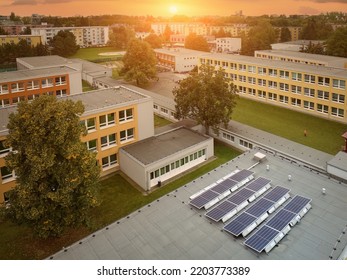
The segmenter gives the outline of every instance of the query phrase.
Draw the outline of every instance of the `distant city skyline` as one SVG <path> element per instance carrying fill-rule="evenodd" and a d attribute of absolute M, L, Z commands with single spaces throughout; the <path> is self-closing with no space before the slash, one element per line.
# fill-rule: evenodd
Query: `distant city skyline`
<path fill-rule="evenodd" d="M 0 7 L 0 15 L 8 15 L 12 12 L 20 16 L 29 16 L 32 14 L 37 14 L 57 16 L 73 16 L 80 15 L 84 16 L 93 15 L 118 14 L 133 16 L 146 16 L 146 15 L 167 17 L 175 15 L 197 16 L 214 15 L 225 16 L 232 15 L 241 10 L 245 16 L 257 16 L 266 14 L 289 15 L 295 14 L 312 15 L 330 12 L 347 12 L 347 0 L 280 0 L 276 1 L 270 0 L 192 0 L 134 0 L 130 1 L 120 0 L 23 0 L 1 0 Z"/>

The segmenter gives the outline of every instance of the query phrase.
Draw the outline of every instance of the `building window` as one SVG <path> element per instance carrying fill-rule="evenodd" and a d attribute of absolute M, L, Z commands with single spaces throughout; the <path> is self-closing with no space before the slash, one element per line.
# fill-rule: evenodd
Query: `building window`
<path fill-rule="evenodd" d="M 248 83 L 252 84 L 256 84 L 256 78 L 252 77 L 248 77 Z"/>
<path fill-rule="evenodd" d="M 156 110 L 158 110 L 158 106 L 155 104 L 154 103 L 153 108 Z"/>
<path fill-rule="evenodd" d="M 96 129 L 95 120 L 95 118 L 90 118 L 86 120 L 85 121 L 85 125 L 88 131 L 91 131 Z"/>
<path fill-rule="evenodd" d="M 0 168 L 1 175 L 2 181 L 5 181 L 10 180 L 15 178 L 15 176 L 14 171 L 11 171 L 8 167 L 4 166 Z"/>
<path fill-rule="evenodd" d="M 256 90 L 252 88 L 248 88 L 248 94 L 251 95 L 255 96 L 256 94 Z"/>
<path fill-rule="evenodd" d="M 235 139 L 233 138 L 235 137 L 227 133 L 223 132 L 222 135 L 222 137 L 228 141 L 233 142 L 234 142 Z"/>
<path fill-rule="evenodd" d="M 120 132 L 120 140 L 121 142 L 128 141 L 134 139 L 134 128 L 131 128 Z"/>
<path fill-rule="evenodd" d="M 305 82 L 308 83 L 315 83 L 315 76 L 313 75 L 306 74 L 304 76 L 305 78 Z"/>
<path fill-rule="evenodd" d="M 344 110 L 339 108 L 332 107 L 331 110 L 332 108 L 332 113 L 330 113 L 334 116 L 340 117 L 344 117 Z"/>
<path fill-rule="evenodd" d="M 315 97 L 315 89 L 308 88 L 304 88 L 304 95 L 307 96 L 311 97 Z"/>
<path fill-rule="evenodd" d="M 51 78 L 46 78 L 48 79 L 43 79 L 41 80 L 42 88 L 51 87 L 53 87 L 53 79 Z"/>
<path fill-rule="evenodd" d="M 258 79 L 258 85 L 261 86 L 266 86 L 266 80 L 262 79 Z"/>
<path fill-rule="evenodd" d="M 297 81 L 302 81 L 302 74 L 301 73 L 297 73 L 293 72 L 292 75 L 292 80 Z"/>
<path fill-rule="evenodd" d="M 293 98 L 291 98 L 291 103 L 293 106 L 297 106 L 300 107 L 301 105 L 301 99 Z"/>
<path fill-rule="evenodd" d="M 108 169 L 106 168 L 112 167 L 112 166 L 117 164 L 117 154 L 114 154 L 110 155 L 106 157 L 102 158 L 102 168 L 104 169 Z"/>
<path fill-rule="evenodd" d="M 12 83 L 11 86 L 11 92 L 19 92 L 24 91 L 24 83 L 22 82 L 18 83 Z"/>
<path fill-rule="evenodd" d="M 328 114 L 328 107 L 327 105 L 317 104 L 317 111 L 325 114 Z"/>
<path fill-rule="evenodd" d="M 248 68 L 248 72 L 252 73 L 256 73 L 256 66 L 249 65 Z"/>
<path fill-rule="evenodd" d="M 0 140 L 0 157 L 7 154 L 9 152 L 10 152 L 11 149 L 6 147 L 5 144 L 5 140 Z"/>
<path fill-rule="evenodd" d="M 277 101 L 277 94 L 269 92 L 268 95 L 268 99 L 273 101 Z"/>
<path fill-rule="evenodd" d="M 330 85 L 330 78 L 324 77 L 320 77 L 319 75 L 318 79 L 318 83 L 319 85 L 328 86 Z"/>
<path fill-rule="evenodd" d="M 9 93 L 8 86 L 7 84 L 2 84 L 4 85 L 0 85 L 0 94 L 5 94 Z"/>
<path fill-rule="evenodd" d="M 265 100 L 266 96 L 266 91 L 258 90 L 258 97 L 260 98 L 264 98 Z"/>
<path fill-rule="evenodd" d="M 309 101 L 304 101 L 304 107 L 305 109 L 314 110 L 314 103 Z"/>
<path fill-rule="evenodd" d="M 333 86 L 334 88 L 345 89 L 346 87 L 346 81 L 344 80 L 333 79 Z"/>
<path fill-rule="evenodd" d="M 110 114 L 99 116 L 99 122 L 100 128 L 106 127 L 111 125 L 115 124 L 115 115 L 114 113 L 110 113 Z"/>
<path fill-rule="evenodd" d="M 112 134 L 101 137 L 101 147 L 102 149 L 107 148 L 111 146 L 117 145 L 116 144 L 116 134 L 114 133 Z"/>
<path fill-rule="evenodd" d="M 267 71 L 266 72 L 267 69 L 263 67 L 258 67 L 258 74 L 262 75 L 266 75 Z"/>
<path fill-rule="evenodd" d="M 239 93 L 243 93 L 246 94 L 247 90 L 247 88 L 242 86 L 239 86 Z"/>
<path fill-rule="evenodd" d="M 245 147 L 249 149 L 252 149 L 253 148 L 253 144 L 241 139 L 240 138 L 239 144 L 240 142 L 240 145 Z"/>
<path fill-rule="evenodd" d="M 271 76 L 276 77 L 277 75 L 277 69 L 271 69 L 270 67 L 269 72 L 269 76 Z"/>
<path fill-rule="evenodd" d="M 287 79 L 289 79 L 289 71 L 280 70 L 280 78 Z"/>
<path fill-rule="evenodd" d="M 164 108 L 161 108 L 161 112 L 165 113 L 163 114 L 168 114 L 168 110 Z"/>
<path fill-rule="evenodd" d="M 67 93 L 66 89 L 61 89 L 63 90 L 57 90 L 56 93 L 57 98 L 58 97 L 62 97 L 67 95 Z"/>
<path fill-rule="evenodd" d="M 288 102 L 288 96 L 286 96 L 280 95 L 279 98 L 279 102 L 287 104 Z"/>
<path fill-rule="evenodd" d="M 88 141 L 87 140 L 86 145 L 88 150 L 91 151 L 96 151 L 97 149 L 97 140 L 95 139 L 92 140 Z"/>
<path fill-rule="evenodd" d="M 133 110 L 131 107 L 130 109 L 126 109 L 126 110 L 119 111 L 119 122 L 123 122 L 125 121 L 132 120 L 133 118 Z"/>
<path fill-rule="evenodd" d="M 332 96 L 332 101 L 340 103 L 344 103 L 345 101 L 345 96 L 341 94 L 339 94 L 333 93 Z"/>
<path fill-rule="evenodd" d="M 280 89 L 281 91 L 285 91 L 288 92 L 289 90 L 289 84 L 284 83 L 280 83 Z"/>
<path fill-rule="evenodd" d="M 240 75 L 239 76 L 239 81 L 242 82 L 246 82 L 246 76 Z"/>
<path fill-rule="evenodd" d="M 320 90 L 318 90 L 317 93 L 317 97 L 320 99 L 329 100 L 329 92 Z"/>
<path fill-rule="evenodd" d="M 300 86 L 291 85 L 291 92 L 297 94 L 301 94 L 302 90 L 302 87 Z"/>
<path fill-rule="evenodd" d="M 28 81 L 27 84 L 27 90 L 39 89 L 39 82 L 38 80 L 34 80 L 32 81 Z"/>
<path fill-rule="evenodd" d="M 269 88 L 273 88 L 277 89 L 277 82 L 273 81 L 268 81 L 268 84 Z"/>
<path fill-rule="evenodd" d="M 246 65 L 242 64 L 239 64 L 239 71 L 246 71 Z"/>
<path fill-rule="evenodd" d="M 60 76 L 62 77 L 56 77 L 55 80 L 55 84 L 58 85 L 65 85 L 66 83 L 66 77 L 64 76 Z"/>

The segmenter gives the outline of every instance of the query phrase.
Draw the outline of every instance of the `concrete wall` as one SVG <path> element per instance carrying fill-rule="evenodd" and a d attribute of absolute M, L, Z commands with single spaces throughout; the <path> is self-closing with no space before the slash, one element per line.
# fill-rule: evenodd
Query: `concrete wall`
<path fill-rule="evenodd" d="M 332 165 L 327 164 L 327 172 L 332 175 L 342 179 L 347 180 L 347 174 L 346 170 L 343 170 Z"/>
<path fill-rule="evenodd" d="M 82 93 L 80 92 L 84 91 L 82 89 L 82 82 L 81 84 L 82 77 L 81 72 L 77 72 L 75 73 L 71 73 L 69 74 L 70 84 L 70 94 Z"/>
<path fill-rule="evenodd" d="M 152 99 L 148 99 L 148 101 L 141 103 L 139 103 L 137 107 L 138 125 L 137 124 L 138 130 L 138 140 L 140 140 L 145 139 L 154 135 L 154 126 L 153 105 L 153 101 Z"/>
<path fill-rule="evenodd" d="M 146 186 L 146 175 L 145 168 L 139 161 L 132 157 L 122 149 L 120 149 L 118 154 L 119 156 L 119 162 L 120 170 L 122 171 L 129 177 L 144 190 L 146 191 L 148 190 Z"/>

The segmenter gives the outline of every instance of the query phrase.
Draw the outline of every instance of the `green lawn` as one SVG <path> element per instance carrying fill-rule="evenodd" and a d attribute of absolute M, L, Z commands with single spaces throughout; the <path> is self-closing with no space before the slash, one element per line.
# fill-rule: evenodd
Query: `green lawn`
<path fill-rule="evenodd" d="M 118 173 L 101 182 L 100 192 L 102 204 L 91 212 L 91 229 L 84 228 L 72 229 L 66 232 L 62 237 L 43 240 L 34 237 L 30 229 L 23 225 L 19 226 L 7 221 L 0 221 L 0 259 L 43 259 L 69 245 L 77 241 L 96 230 L 109 224 L 133 212 L 137 209 L 176 189 L 222 164 L 239 155 L 239 152 L 215 140 L 215 153 L 216 159 L 210 162 L 166 185 L 145 196 L 135 188 Z"/>
<path fill-rule="evenodd" d="M 82 91 L 85 92 L 93 90 L 92 86 L 86 81 L 84 80 L 82 80 Z"/>
<path fill-rule="evenodd" d="M 340 150 L 344 142 L 341 136 L 347 129 L 346 125 L 336 122 L 287 109 L 246 99 L 242 98 L 238 98 L 237 105 L 232 116 L 233 120 L 252 126 L 271 133 L 322 151 L 334 155 Z M 307 137 L 304 136 L 304 130 L 307 129 Z"/>
<path fill-rule="evenodd" d="M 155 128 L 165 126 L 170 124 L 173 123 L 168 120 L 164 118 L 157 116 L 159 115 L 154 114 L 154 127 L 157 127 Z"/>
<path fill-rule="evenodd" d="M 120 50 L 113 47 L 102 47 L 96 48 L 92 47 L 94 48 L 82 48 L 77 51 L 77 53 L 72 56 L 68 57 L 71 58 L 78 58 L 86 60 L 93 60 L 105 58 L 114 58 L 117 56 L 100 56 L 99 53 L 108 52 L 115 52 L 120 51 Z"/>

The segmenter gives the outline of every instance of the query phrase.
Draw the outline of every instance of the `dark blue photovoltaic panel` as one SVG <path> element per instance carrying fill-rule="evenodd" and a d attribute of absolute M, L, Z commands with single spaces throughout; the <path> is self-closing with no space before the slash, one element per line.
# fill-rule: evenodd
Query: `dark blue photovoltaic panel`
<path fill-rule="evenodd" d="M 294 197 L 284 208 L 286 210 L 297 214 L 301 212 L 301 211 L 305 206 L 311 202 L 311 199 L 307 198 L 298 195 Z"/>
<path fill-rule="evenodd" d="M 245 179 L 250 176 L 254 174 L 254 172 L 247 170 L 244 169 L 242 170 L 228 178 L 229 179 L 239 182 L 243 181 Z"/>
<path fill-rule="evenodd" d="M 231 189 L 234 186 L 238 184 L 238 182 L 231 180 L 227 179 L 210 189 L 220 194 L 222 194 L 227 191 Z"/>
<path fill-rule="evenodd" d="M 247 199 L 251 197 L 253 195 L 254 195 L 255 192 L 246 188 L 244 188 L 242 189 L 236 193 L 237 195 L 245 197 Z"/>
<path fill-rule="evenodd" d="M 264 198 L 275 202 L 279 201 L 282 197 L 288 193 L 289 193 L 290 190 L 286 188 L 280 186 L 276 186 L 272 191 L 264 196 Z"/>
<path fill-rule="evenodd" d="M 239 205 L 243 203 L 243 202 L 247 200 L 244 196 L 241 196 L 237 194 L 234 195 L 226 200 L 230 202 L 231 202 L 237 205 Z"/>
<path fill-rule="evenodd" d="M 246 184 L 246 188 L 252 190 L 256 192 L 260 190 L 264 187 L 271 182 L 271 180 L 261 177 L 259 177 L 253 181 L 247 185 Z"/>
<path fill-rule="evenodd" d="M 254 222 L 257 218 L 244 212 L 229 223 L 225 226 L 224 227 L 225 230 L 230 233 L 236 236 L 238 236 L 250 225 Z"/>
<path fill-rule="evenodd" d="M 266 226 L 276 229 L 276 230 L 281 231 L 291 222 L 296 215 L 296 214 L 293 213 L 282 209 L 272 218 L 266 224 Z"/>
<path fill-rule="evenodd" d="M 205 215 L 215 221 L 219 221 L 221 219 L 228 213 L 235 209 L 238 206 L 234 204 L 227 201 L 224 201 L 219 205 L 206 213 Z"/>
<path fill-rule="evenodd" d="M 211 190 L 207 190 L 207 191 L 196 197 L 190 201 L 190 204 L 194 206 L 199 209 L 200 209 L 209 202 L 213 200 L 214 199 L 219 196 L 219 194 Z"/>
<path fill-rule="evenodd" d="M 279 233 L 278 231 L 269 227 L 265 226 L 263 226 L 249 238 L 244 242 L 244 244 L 251 248 L 260 253 Z"/>
<path fill-rule="evenodd" d="M 269 209 L 274 205 L 274 202 L 262 198 L 259 200 L 248 209 L 247 208 L 246 212 L 254 216 L 259 217 L 263 215 Z"/>

